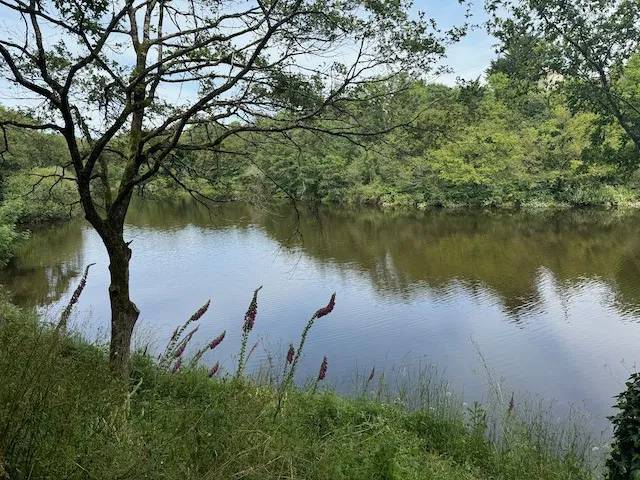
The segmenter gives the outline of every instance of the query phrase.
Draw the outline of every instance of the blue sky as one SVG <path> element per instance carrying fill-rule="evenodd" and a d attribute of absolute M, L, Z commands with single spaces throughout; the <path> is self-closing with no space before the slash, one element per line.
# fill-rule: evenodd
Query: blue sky
<path fill-rule="evenodd" d="M 491 60 L 495 57 L 494 49 L 495 39 L 490 36 L 481 28 L 476 28 L 468 33 L 460 42 L 447 50 L 447 58 L 444 64 L 452 68 L 454 72 L 430 80 L 451 85 L 454 84 L 457 76 L 467 79 L 474 79 L 482 75 L 489 65 Z M 439 27 L 445 29 L 463 23 L 467 6 L 461 6 L 457 0 L 414 0 L 413 12 L 424 11 L 428 16 L 437 19 Z M 482 23 L 486 18 L 483 8 L 483 0 L 476 0 L 471 7 L 472 17 L 469 22 L 476 23 Z"/>

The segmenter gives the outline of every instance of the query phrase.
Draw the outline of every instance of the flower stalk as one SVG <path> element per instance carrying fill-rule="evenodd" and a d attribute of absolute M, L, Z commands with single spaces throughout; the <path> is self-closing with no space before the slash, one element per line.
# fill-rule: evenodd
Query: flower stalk
<path fill-rule="evenodd" d="M 174 331 L 168 344 L 163 354 L 158 357 L 159 365 L 164 368 L 168 368 L 174 358 L 180 357 L 194 333 L 197 331 L 197 327 L 189 333 L 185 340 L 180 341 L 181 336 L 191 323 L 198 321 L 207 311 L 210 305 L 210 300 L 209 300 L 199 309 L 181 326 Z"/>
<path fill-rule="evenodd" d="M 205 354 L 207 350 L 212 350 L 216 348 L 224 339 L 226 335 L 226 329 L 219 336 L 215 338 L 208 344 L 197 352 L 192 359 L 190 363 L 190 367 L 192 368 L 196 366 L 201 358 Z"/>
<path fill-rule="evenodd" d="M 314 385 L 313 392 L 314 393 L 316 392 L 319 382 L 324 380 L 326 378 L 327 368 L 327 358 L 328 357 L 324 356 L 320 368 L 319 373 Z"/>
<path fill-rule="evenodd" d="M 250 304 L 244 318 L 242 340 L 240 354 L 238 360 L 238 365 L 235 377 L 235 381 L 239 380 L 242 375 L 247 359 L 245 359 L 246 349 L 249 335 L 254 326 L 257 313 L 257 300 L 258 292 L 262 289 L 262 285 L 255 290 Z"/>
<path fill-rule="evenodd" d="M 292 382 L 302 353 L 307 336 L 316 319 L 324 317 L 333 311 L 335 304 L 336 293 L 334 292 L 331 297 L 329 303 L 315 312 L 306 325 L 301 335 L 301 339 L 297 350 L 293 356 L 293 360 L 288 374 L 284 378 L 280 387 L 278 397 L 278 403 L 274 418 L 278 415 L 281 408 L 282 399 L 287 389 Z"/>
<path fill-rule="evenodd" d="M 65 308 L 62 313 L 58 324 L 56 328 L 58 330 L 66 330 L 68 320 L 71 314 L 72 309 L 78 301 L 85 287 L 90 267 L 96 264 L 92 263 L 86 266 L 84 273 L 80 281 L 69 302 Z"/>

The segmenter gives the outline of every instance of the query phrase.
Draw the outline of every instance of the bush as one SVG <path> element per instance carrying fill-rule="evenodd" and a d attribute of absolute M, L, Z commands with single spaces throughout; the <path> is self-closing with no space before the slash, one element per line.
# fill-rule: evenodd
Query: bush
<path fill-rule="evenodd" d="M 618 396 L 618 403 L 614 406 L 621 411 L 616 415 L 608 418 L 612 421 L 614 428 L 614 441 L 611 455 L 607 461 L 608 480 L 635 480 L 640 479 L 640 373 L 633 373 L 626 384 L 627 389 Z"/>
<path fill-rule="evenodd" d="M 16 244 L 24 235 L 17 231 L 15 215 L 5 206 L 0 206 L 0 267 L 4 266 L 11 258 Z"/>

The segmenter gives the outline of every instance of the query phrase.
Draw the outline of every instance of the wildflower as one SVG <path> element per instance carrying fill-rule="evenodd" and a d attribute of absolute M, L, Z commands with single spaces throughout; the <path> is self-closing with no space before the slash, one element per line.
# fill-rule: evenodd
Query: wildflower
<path fill-rule="evenodd" d="M 295 354 L 295 350 L 293 344 L 290 344 L 289 350 L 288 350 L 286 359 L 287 361 L 287 363 L 291 364 L 293 361 Z"/>
<path fill-rule="evenodd" d="M 371 371 L 369 376 L 368 381 L 370 382 L 374 379 L 375 373 L 375 366 L 374 366 Z"/>
<path fill-rule="evenodd" d="M 188 323 L 199 320 L 206 312 L 208 309 L 210 305 L 210 300 L 204 305 L 196 312 L 191 316 L 187 323 Z"/>
<path fill-rule="evenodd" d="M 252 348 L 252 349 L 256 349 L 259 345 L 259 341 L 256 341 Z"/>
<path fill-rule="evenodd" d="M 59 324 L 66 327 L 67 320 L 71 313 L 72 308 L 78 301 L 86 285 L 89 270 L 91 266 L 95 265 L 95 263 L 91 263 L 86 267 L 83 275 L 80 281 L 78 286 L 74 292 L 69 302 L 65 308 L 61 316 L 61 319 Z"/>
<path fill-rule="evenodd" d="M 183 342 L 175 352 L 174 354 L 174 358 L 180 358 L 184 352 L 184 351 L 186 347 L 186 342 Z"/>
<path fill-rule="evenodd" d="M 178 333 L 180 328 L 178 325 L 174 331 L 171 337 L 171 340 L 169 341 L 173 342 L 177 340 L 178 336 Z"/>
<path fill-rule="evenodd" d="M 316 312 L 312 318 L 314 319 L 316 318 L 320 318 L 327 315 L 332 312 L 335 306 L 335 301 L 336 293 L 333 293 L 329 302 L 325 307 L 321 308 Z"/>
<path fill-rule="evenodd" d="M 216 375 L 220 367 L 219 362 L 216 362 L 209 372 L 208 376 L 210 378 Z"/>
<path fill-rule="evenodd" d="M 178 357 L 178 358 L 172 369 L 172 373 L 177 373 L 180 371 L 182 362 L 182 358 L 180 357 Z"/>
<path fill-rule="evenodd" d="M 209 344 L 209 348 L 212 349 L 216 348 L 223 340 L 224 339 L 226 334 L 226 330 L 225 330 Z"/>
<path fill-rule="evenodd" d="M 257 312 L 257 295 L 259 291 L 262 287 L 255 290 L 252 300 L 247 311 L 245 315 L 245 321 L 243 327 L 243 331 L 246 333 L 250 332 L 253 329 Z"/>
<path fill-rule="evenodd" d="M 325 355 L 321 364 L 318 377 L 318 381 L 324 380 L 326 376 L 327 368 L 327 358 Z"/>
<path fill-rule="evenodd" d="M 199 326 L 198 326 L 189 333 L 185 339 L 180 345 L 174 354 L 174 358 L 178 358 L 181 357 L 185 350 L 188 343 L 189 343 L 193 336 L 196 332 L 198 330 Z"/>

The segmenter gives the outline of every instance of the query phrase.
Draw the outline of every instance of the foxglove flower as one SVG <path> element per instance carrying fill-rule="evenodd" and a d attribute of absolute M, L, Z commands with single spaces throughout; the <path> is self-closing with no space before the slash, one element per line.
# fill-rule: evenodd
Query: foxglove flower
<path fill-rule="evenodd" d="M 83 275 L 80 281 L 78 286 L 74 292 L 69 302 L 65 308 L 61 316 L 60 322 L 59 324 L 66 327 L 67 321 L 71 313 L 73 307 L 78 301 L 86 285 L 89 270 L 91 266 L 95 265 L 95 263 L 91 263 L 86 267 Z"/>
<path fill-rule="evenodd" d="M 290 344 L 289 350 L 288 350 L 286 359 L 287 361 L 287 363 L 291 364 L 293 361 L 295 354 L 295 350 L 293 344 Z"/>
<path fill-rule="evenodd" d="M 211 369 L 208 374 L 209 378 L 215 376 L 218 371 L 220 367 L 219 362 L 216 362 L 216 363 Z"/>
<path fill-rule="evenodd" d="M 193 336 L 199 328 L 199 326 L 198 326 L 192 330 L 182 342 L 177 349 L 174 354 L 174 358 L 178 358 L 181 357 L 184 352 L 186 348 L 186 347 L 192 338 Z"/>
<path fill-rule="evenodd" d="M 210 305 L 210 300 L 191 316 L 187 323 L 188 323 L 199 320 L 206 312 L 208 309 Z"/>
<path fill-rule="evenodd" d="M 212 349 L 216 348 L 224 339 L 226 334 L 226 330 L 225 330 L 209 344 L 209 348 Z"/>
<path fill-rule="evenodd" d="M 243 327 L 243 331 L 246 333 L 250 332 L 253 329 L 257 312 L 257 295 L 261 287 L 254 291 L 254 295 L 247 311 L 245 315 L 245 319 Z"/>
<path fill-rule="evenodd" d="M 327 358 L 325 355 L 322 361 L 318 377 L 318 381 L 324 380 L 326 376 L 327 370 Z"/>
<path fill-rule="evenodd" d="M 314 314 L 313 319 L 320 318 L 327 315 L 332 312 L 335 306 L 335 299 L 336 295 L 337 294 L 333 293 L 329 302 L 325 307 L 321 308 Z"/>
<path fill-rule="evenodd" d="M 172 373 L 177 373 L 180 371 L 182 362 L 182 358 L 180 357 L 179 357 L 174 365 L 172 369 Z"/>

